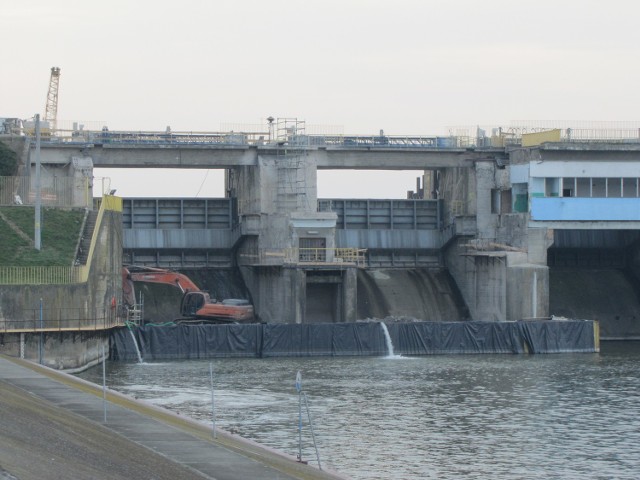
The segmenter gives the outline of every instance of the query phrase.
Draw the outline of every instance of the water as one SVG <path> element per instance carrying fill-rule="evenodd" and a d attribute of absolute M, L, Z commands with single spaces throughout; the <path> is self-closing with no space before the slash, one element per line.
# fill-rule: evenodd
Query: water
<path fill-rule="evenodd" d="M 386 325 L 384 322 L 380 322 L 381 328 L 382 328 L 385 339 L 387 350 L 388 353 L 387 358 L 401 358 L 403 357 L 399 355 L 395 355 L 393 343 Z"/>
<path fill-rule="evenodd" d="M 295 388 L 296 371 L 302 371 L 303 389 L 307 394 L 322 464 L 355 479 L 523 479 L 638 478 L 640 466 L 640 342 L 604 344 L 602 354 L 572 354 L 531 356 L 489 355 L 410 357 L 391 362 L 382 357 L 247 359 L 218 359 L 213 361 L 217 426 L 294 455 L 298 452 L 298 397 Z M 209 379 L 209 360 L 138 364 L 110 363 L 107 367 L 107 386 L 206 422 L 211 423 L 211 399 Z M 307 423 L 304 424 L 303 459 L 315 464 L 315 453 Z M 79 376 L 101 384 L 101 369 L 93 369 Z"/>
<path fill-rule="evenodd" d="M 143 363 L 143 359 L 138 345 L 136 339 L 135 335 L 132 329 L 130 328 L 128 329 L 132 339 L 138 359 L 138 361 L 141 365 Z"/>

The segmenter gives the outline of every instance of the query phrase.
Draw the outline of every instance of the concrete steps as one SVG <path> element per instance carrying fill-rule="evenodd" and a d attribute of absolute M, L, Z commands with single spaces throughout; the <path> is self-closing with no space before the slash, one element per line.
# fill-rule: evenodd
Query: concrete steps
<path fill-rule="evenodd" d="M 94 210 L 88 212 L 84 225 L 80 242 L 79 243 L 76 255 L 75 265 L 87 265 L 92 236 L 97 222 L 98 211 Z"/>

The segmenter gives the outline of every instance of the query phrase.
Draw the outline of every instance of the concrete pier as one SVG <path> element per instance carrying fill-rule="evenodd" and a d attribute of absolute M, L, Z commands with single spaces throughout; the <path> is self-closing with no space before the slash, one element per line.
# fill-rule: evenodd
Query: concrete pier
<path fill-rule="evenodd" d="M 298 479 L 340 479 L 344 477 L 297 462 L 294 458 L 231 434 L 218 431 L 217 439 L 213 440 L 211 427 L 112 391 L 107 392 L 107 422 L 105 422 L 101 387 L 62 373 L 21 360 L 0 356 L 0 444 L 0 478 L 16 479 L 65 478 L 121 479 L 141 478 L 168 479 L 192 479 L 201 478 L 234 480 L 257 479 L 287 480 Z"/>

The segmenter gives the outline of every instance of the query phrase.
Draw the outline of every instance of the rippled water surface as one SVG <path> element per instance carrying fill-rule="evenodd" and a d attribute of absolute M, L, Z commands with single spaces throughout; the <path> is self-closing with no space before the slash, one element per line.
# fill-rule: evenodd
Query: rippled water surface
<path fill-rule="evenodd" d="M 213 359 L 217 426 L 294 455 L 298 454 L 298 398 L 294 383 L 297 370 L 301 371 L 323 464 L 355 479 L 474 479 L 603 478 L 634 479 L 640 477 L 640 342 L 604 343 L 601 354 L 575 354 L 524 356 L 499 355 L 437 356 L 389 359 L 380 357 L 256 359 Z M 162 363 L 111 363 L 107 365 L 107 386 L 203 421 L 211 421 L 209 360 Z M 315 464 L 315 453 L 306 420 L 303 429 L 303 458 Z M 78 376 L 102 384 L 102 370 L 99 366 Z"/>

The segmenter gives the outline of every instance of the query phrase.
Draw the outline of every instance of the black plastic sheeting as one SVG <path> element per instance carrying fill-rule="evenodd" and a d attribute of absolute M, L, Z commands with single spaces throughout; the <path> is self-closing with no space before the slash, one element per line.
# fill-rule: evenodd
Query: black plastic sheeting
<path fill-rule="evenodd" d="M 380 323 L 374 322 L 360 323 L 191 325 L 149 326 L 117 329 L 112 332 L 110 339 L 111 360 L 131 361 L 139 359 L 133 341 L 134 336 L 143 360 L 192 359 L 234 357 L 379 356 L 388 355 L 386 340 Z M 387 326 L 396 355 L 463 354 L 597 352 L 595 322 L 584 320 L 555 321 L 483 322 L 437 322 L 391 323 Z"/>

